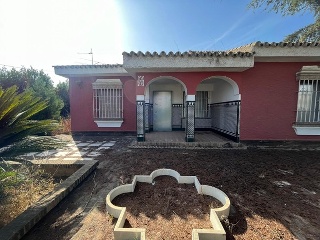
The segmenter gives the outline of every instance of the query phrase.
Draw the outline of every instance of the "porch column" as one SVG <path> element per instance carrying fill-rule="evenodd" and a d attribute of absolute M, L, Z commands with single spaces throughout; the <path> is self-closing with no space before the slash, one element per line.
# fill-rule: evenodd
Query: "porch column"
<path fill-rule="evenodd" d="M 147 102 L 145 102 L 145 112 L 144 114 L 145 118 L 145 122 L 144 120 L 145 124 L 145 132 L 148 133 L 149 131 L 149 120 L 150 104 Z"/>
<path fill-rule="evenodd" d="M 137 130 L 137 141 L 140 142 L 145 141 L 145 126 L 144 128 L 145 120 L 145 104 L 144 95 L 137 95 L 136 98 L 136 112 L 137 120 L 136 118 Z"/>
<path fill-rule="evenodd" d="M 186 142 L 194 142 L 195 134 L 195 95 L 187 95 L 186 98 L 186 125 L 185 130 L 186 136 L 185 138 Z"/>

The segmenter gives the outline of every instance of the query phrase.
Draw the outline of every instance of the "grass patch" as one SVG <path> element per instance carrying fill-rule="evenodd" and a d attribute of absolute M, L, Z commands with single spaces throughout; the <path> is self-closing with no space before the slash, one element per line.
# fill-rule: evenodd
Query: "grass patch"
<path fill-rule="evenodd" d="M 40 164 L 33 164 L 28 161 L 19 162 L 11 162 L 1 161 L 0 166 L 0 229 L 7 224 L 34 203 L 53 190 L 56 182 L 52 175 L 45 172 L 40 166 Z"/>

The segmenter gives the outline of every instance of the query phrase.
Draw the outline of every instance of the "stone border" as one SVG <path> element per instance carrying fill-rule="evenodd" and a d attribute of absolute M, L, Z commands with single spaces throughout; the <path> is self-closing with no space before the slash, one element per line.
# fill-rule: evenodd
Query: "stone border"
<path fill-rule="evenodd" d="M 36 161 L 30 161 L 35 164 L 39 164 L 56 165 L 60 167 L 67 167 L 71 165 L 83 165 L 79 169 L 70 176 L 67 179 L 57 186 L 54 191 L 48 194 L 17 217 L 4 227 L 0 229 L 0 235 L 2 240 L 15 240 L 20 239 L 39 221 L 51 210 L 63 199 L 92 172 L 95 170 L 98 164 L 98 161 L 81 161 L 77 160 L 71 161 L 55 161 L 51 160 L 46 161 L 40 160 L 39 161 L 35 160 Z"/>
<path fill-rule="evenodd" d="M 230 201 L 227 195 L 219 189 L 208 185 L 201 185 L 196 176 L 182 176 L 177 172 L 171 169 L 159 169 L 154 171 L 149 175 L 138 175 L 134 176 L 132 183 L 119 186 L 110 191 L 106 198 L 106 208 L 109 214 L 117 218 L 118 218 L 114 230 L 114 236 L 115 240 L 125 240 L 130 239 L 145 240 L 145 228 L 123 228 L 126 218 L 126 207 L 119 207 L 112 204 L 112 200 L 119 195 L 125 193 L 133 192 L 137 182 L 141 182 L 152 183 L 153 179 L 159 176 L 170 176 L 175 178 L 179 183 L 190 184 L 194 184 L 197 190 L 198 194 L 203 194 L 211 196 L 222 202 L 223 206 L 219 208 L 210 209 L 210 221 L 212 225 L 212 229 L 193 229 L 192 234 L 192 240 L 205 240 L 209 239 L 226 240 L 226 233 L 220 221 L 224 218 L 229 216 L 230 208 Z"/>

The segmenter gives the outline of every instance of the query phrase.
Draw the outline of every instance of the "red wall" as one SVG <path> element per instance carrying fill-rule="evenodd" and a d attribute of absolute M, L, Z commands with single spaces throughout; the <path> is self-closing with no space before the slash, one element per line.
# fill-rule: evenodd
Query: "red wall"
<path fill-rule="evenodd" d="M 240 139 L 245 140 L 320 140 L 320 136 L 297 136 L 292 127 L 296 117 L 298 84 L 296 77 L 296 73 L 305 65 L 316 65 L 316 63 L 255 63 L 254 68 L 247 70 L 243 73 L 243 80 L 240 89 L 241 97 L 241 106 Z"/>
<path fill-rule="evenodd" d="M 111 131 L 115 132 L 124 131 L 129 131 L 136 132 L 136 107 L 135 102 L 136 94 L 135 92 L 136 84 L 135 80 L 131 77 L 105 77 L 103 78 L 116 79 L 120 78 L 124 86 L 124 96 L 123 101 L 124 121 L 120 128 L 98 128 L 93 118 L 93 96 L 92 83 L 98 78 L 100 79 L 104 77 L 89 77 L 85 78 L 69 78 L 70 90 L 70 95 L 71 127 L 73 132 L 104 131 Z"/>
<path fill-rule="evenodd" d="M 207 72 L 153 73 L 137 73 L 137 76 L 144 76 L 145 86 L 153 79 L 162 76 L 169 76 L 174 77 L 185 83 L 189 95 L 195 94 L 197 86 L 204 80 L 210 77 L 219 76 L 225 76 L 233 80 L 238 84 L 241 96 L 240 127 L 240 140 L 320 140 L 320 136 L 297 136 L 292 126 L 295 121 L 297 102 L 298 81 L 296 81 L 296 73 L 305 65 L 319 65 L 320 63 L 255 63 L 254 67 L 243 72 Z M 121 128 L 98 128 L 93 120 L 92 105 L 93 107 L 92 96 L 93 92 L 92 88 L 92 84 L 98 77 L 89 77 L 87 78 L 70 78 L 70 85 L 72 131 L 76 132 L 81 131 L 136 131 L 136 107 L 135 105 L 136 95 L 144 95 L 144 91 L 145 87 L 136 87 L 136 81 L 131 77 L 121 77 L 120 78 L 124 85 L 124 122 Z M 109 77 L 110 78 L 119 78 L 119 77 Z"/>
<path fill-rule="evenodd" d="M 160 76 L 172 76 L 184 82 L 188 90 L 189 95 L 194 94 L 199 83 L 207 78 L 217 76 L 225 76 L 235 81 L 238 85 L 241 96 L 240 125 L 240 140 L 320 140 L 320 136 L 300 136 L 296 135 L 292 126 L 295 121 L 296 116 L 297 102 L 298 82 L 296 79 L 296 74 L 304 65 L 319 65 L 320 63 L 255 63 L 254 67 L 243 72 L 232 73 L 228 72 L 206 72 L 172 73 L 139 73 L 136 75 L 143 75 L 145 80 L 145 85 L 151 80 Z M 143 89 L 137 89 L 140 94 L 144 94 Z"/>

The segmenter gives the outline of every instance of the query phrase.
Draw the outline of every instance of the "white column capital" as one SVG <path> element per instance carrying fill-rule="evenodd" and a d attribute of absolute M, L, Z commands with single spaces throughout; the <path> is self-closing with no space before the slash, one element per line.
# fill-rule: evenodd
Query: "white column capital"
<path fill-rule="evenodd" d="M 136 95 L 136 101 L 144 101 L 145 100 L 145 96 L 143 95 Z"/>
<path fill-rule="evenodd" d="M 186 101 L 195 101 L 195 95 L 187 95 L 186 97 Z"/>

